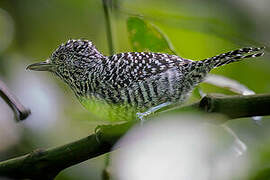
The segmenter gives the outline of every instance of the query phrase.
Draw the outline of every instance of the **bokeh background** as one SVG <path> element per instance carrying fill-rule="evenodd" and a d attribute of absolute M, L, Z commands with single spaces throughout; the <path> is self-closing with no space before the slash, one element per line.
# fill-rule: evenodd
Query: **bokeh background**
<path fill-rule="evenodd" d="M 69 39 L 75 39 L 82 38 L 92 40 L 100 51 L 109 56 L 104 14 L 101 0 L 23 0 L 0 0 L 0 79 L 5 82 L 14 94 L 20 99 L 23 104 L 31 109 L 32 113 L 30 117 L 23 122 L 15 123 L 12 112 L 2 99 L 0 99 L 0 160 L 4 160 L 27 153 L 37 148 L 46 148 L 61 145 L 91 134 L 96 126 L 105 122 L 98 121 L 78 103 L 74 95 L 66 85 L 55 77 L 48 73 L 26 71 L 25 69 L 28 64 L 45 60 L 54 50 L 57 46 Z M 131 16 L 139 16 L 158 27 L 167 37 L 179 55 L 185 58 L 194 59 L 202 59 L 237 48 L 248 46 L 266 46 L 266 55 L 263 57 L 225 66 L 213 71 L 213 73 L 220 74 L 238 81 L 257 93 L 270 93 L 270 62 L 269 58 L 270 26 L 270 0 L 222 0 L 218 1 L 212 0 L 126 0 L 112 0 L 113 11 L 110 16 L 112 22 L 113 38 L 116 52 L 132 51 L 128 38 L 126 23 L 127 18 Z M 261 168 L 270 166 L 270 117 L 264 117 L 259 125 L 255 123 L 249 118 L 244 118 L 227 123 L 246 144 L 248 148 L 246 155 L 252 159 L 250 165 L 253 171 L 249 172 L 251 177 Z M 104 156 L 86 161 L 67 169 L 59 174 L 56 179 L 101 179 L 100 175 L 104 164 Z M 227 90 L 203 83 L 202 90 L 207 93 L 213 92 L 233 94 Z"/>

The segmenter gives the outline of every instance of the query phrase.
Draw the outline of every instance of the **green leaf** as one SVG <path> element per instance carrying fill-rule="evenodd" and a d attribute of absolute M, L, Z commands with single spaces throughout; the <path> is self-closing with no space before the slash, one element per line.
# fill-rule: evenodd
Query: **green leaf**
<path fill-rule="evenodd" d="M 171 54 L 176 54 L 172 46 L 166 37 L 157 27 L 150 23 L 140 18 L 136 17 L 129 17 L 127 20 L 127 26 L 129 37 L 130 42 L 132 47 L 134 51 L 139 52 L 146 51 L 155 52 L 159 52 Z"/>

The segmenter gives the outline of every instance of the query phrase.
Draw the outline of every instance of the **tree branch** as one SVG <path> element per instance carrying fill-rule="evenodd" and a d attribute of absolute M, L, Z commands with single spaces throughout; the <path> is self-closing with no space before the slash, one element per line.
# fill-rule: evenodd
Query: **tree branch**
<path fill-rule="evenodd" d="M 257 95 L 242 96 L 244 95 L 232 96 L 216 96 L 210 95 L 203 98 L 200 103 L 199 107 L 207 112 L 211 112 L 224 114 L 228 116 L 228 117 L 232 119 L 244 117 L 261 116 L 270 115 L 270 95 L 268 94 L 255 94 Z"/>
<path fill-rule="evenodd" d="M 113 126 L 113 125 L 100 126 L 97 133 L 68 144 L 58 147 L 45 150 L 36 150 L 26 155 L 12 159 L 6 161 L 0 162 L 0 176 L 15 178 L 48 179 L 53 179 L 61 170 L 89 159 L 93 158 L 111 151 L 112 147 L 121 136 L 131 127 L 133 123 L 123 123 L 125 124 L 117 125 Z"/>
<path fill-rule="evenodd" d="M 0 80 L 0 95 L 4 100 L 10 107 L 13 111 L 15 115 L 15 119 L 19 121 L 19 120 L 23 120 L 27 118 L 30 114 L 31 113 L 29 109 L 25 108 L 19 101 L 10 91 L 6 85 Z"/>
<path fill-rule="evenodd" d="M 198 102 L 195 103 L 188 106 L 181 107 L 177 107 L 173 109 L 167 109 L 166 113 L 177 113 L 188 110 L 193 109 L 195 109 L 210 113 L 219 113 L 227 116 L 231 119 L 241 118 L 244 117 L 261 116 L 270 115 L 270 94 L 265 94 L 245 95 L 237 95 L 229 96 L 217 94 L 211 94 L 204 97 Z"/>
<path fill-rule="evenodd" d="M 126 122 L 126 123 L 115 125 L 106 125 L 97 127 L 98 132 L 87 137 L 71 143 L 58 147 L 46 150 L 37 150 L 24 156 L 19 157 L 1 162 L 0 163 L 0 176 L 15 178 L 29 178 L 36 179 L 34 178 L 52 179 L 61 171 L 66 168 L 87 160 L 93 158 L 111 151 L 111 149 L 120 137 L 124 135 L 135 122 Z M 201 101 L 191 105 L 179 108 L 176 108 L 167 112 L 172 113 L 178 113 L 190 109 L 199 109 L 208 112 L 221 113 L 226 115 L 230 118 L 248 117 L 253 116 L 266 115 L 270 115 L 270 94 L 259 94 L 261 95 L 237 96 L 223 96 L 211 95 L 204 97 Z"/>

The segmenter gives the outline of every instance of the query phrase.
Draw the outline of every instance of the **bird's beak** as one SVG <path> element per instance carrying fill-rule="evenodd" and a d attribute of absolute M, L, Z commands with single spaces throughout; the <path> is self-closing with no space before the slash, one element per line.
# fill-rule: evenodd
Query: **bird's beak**
<path fill-rule="evenodd" d="M 41 71 L 52 71 L 52 70 L 54 66 L 55 65 L 51 64 L 49 60 L 44 61 L 46 62 L 33 63 L 35 64 L 28 65 L 26 69 L 28 70 Z"/>

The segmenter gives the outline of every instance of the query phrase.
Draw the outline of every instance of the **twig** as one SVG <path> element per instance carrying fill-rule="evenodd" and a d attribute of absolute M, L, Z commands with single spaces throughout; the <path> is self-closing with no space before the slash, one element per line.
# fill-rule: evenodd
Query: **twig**
<path fill-rule="evenodd" d="M 109 0 L 103 0 L 103 7 L 105 18 L 106 28 L 106 32 L 107 36 L 108 44 L 110 55 L 113 55 L 114 53 L 114 47 L 112 37 L 111 23 L 109 15 L 109 10 L 108 6 Z"/>
<path fill-rule="evenodd" d="M 4 100 L 10 107 L 13 111 L 15 116 L 15 118 L 17 121 L 26 119 L 30 114 L 31 113 L 29 109 L 25 108 L 19 101 L 10 91 L 6 85 L 0 80 L 0 95 Z"/>
<path fill-rule="evenodd" d="M 178 113 L 192 110 L 198 110 L 210 113 L 219 113 L 225 115 L 230 119 L 242 118 L 243 117 L 261 116 L 270 115 L 270 94 L 266 94 L 244 95 L 235 95 L 229 96 L 218 94 L 211 94 L 203 97 L 200 101 L 187 106 L 179 107 L 171 108 L 173 107 L 166 107 L 159 110 L 162 114 L 166 113 L 170 114 L 174 113 Z"/>
<path fill-rule="evenodd" d="M 84 161 L 93 158 L 111 151 L 112 148 L 119 138 L 124 135 L 135 122 L 129 122 L 121 124 L 101 126 L 98 128 L 98 132 L 87 137 L 79 140 L 59 147 L 46 150 L 37 150 L 27 155 L 0 162 L 0 176 L 15 178 L 29 178 L 36 179 L 34 178 L 52 179 L 61 171 L 66 168 Z M 195 109 L 207 112 L 221 113 L 226 115 L 231 118 L 247 117 L 261 115 L 270 115 L 270 94 L 256 94 L 258 95 L 238 96 L 224 96 L 210 95 L 206 96 L 200 101 L 191 105 L 179 108 L 176 108 L 168 112 L 172 113 L 173 112 L 177 113 L 185 111 L 189 109 Z"/>
<path fill-rule="evenodd" d="M 199 105 L 200 109 L 204 110 L 207 112 L 219 113 L 227 115 L 228 117 L 232 119 L 244 117 L 261 116 L 269 115 L 270 113 L 270 94 L 257 94 L 253 95 L 249 95 L 245 96 L 241 95 L 235 96 L 224 96 L 210 95 L 206 96 L 201 100 Z"/>

